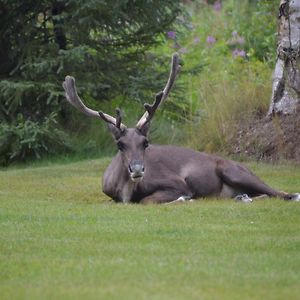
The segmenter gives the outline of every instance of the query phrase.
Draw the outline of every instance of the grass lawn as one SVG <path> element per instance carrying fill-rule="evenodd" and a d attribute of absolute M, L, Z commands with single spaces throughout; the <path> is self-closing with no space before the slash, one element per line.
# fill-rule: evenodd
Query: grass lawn
<path fill-rule="evenodd" d="M 247 205 L 228 200 L 204 200 L 186 204 L 165 206 L 116 205 L 100 192 L 100 177 L 109 160 L 101 159 L 60 165 L 19 168 L 0 171 L 0 299 L 238 299 L 299 299 L 300 291 L 300 203 L 291 203 L 276 199 L 263 200 Z M 278 189 L 294 192 L 300 191 L 300 167 L 285 165 L 276 166 L 251 164 L 251 168 L 267 182 Z"/>

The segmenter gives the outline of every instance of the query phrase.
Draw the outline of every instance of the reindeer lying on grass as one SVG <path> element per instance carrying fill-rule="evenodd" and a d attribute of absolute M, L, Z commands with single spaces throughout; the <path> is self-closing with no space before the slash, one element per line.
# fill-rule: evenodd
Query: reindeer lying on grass
<path fill-rule="evenodd" d="M 179 69 L 179 58 L 175 53 L 172 58 L 172 64 L 169 78 L 164 89 L 156 95 L 156 99 L 152 105 L 146 104 L 144 106 L 146 111 L 134 128 L 127 128 L 122 122 L 119 109 L 116 110 L 116 118 L 101 111 L 94 111 L 84 105 L 77 93 L 74 78 L 67 75 L 63 84 L 68 102 L 86 115 L 102 119 L 107 125 L 114 138 L 119 151 L 107 168 L 103 176 L 103 192 L 117 202 L 130 203 L 171 203 L 206 197 L 234 198 L 246 202 L 252 202 L 251 197 L 259 197 L 263 196 L 278 197 L 287 200 L 300 201 L 300 194 L 290 194 L 277 191 L 268 186 L 243 165 L 237 162 L 223 159 L 217 156 L 204 153 L 185 148 L 167 145 L 159 145 L 149 144 L 148 137 L 150 123 L 157 109 L 167 97 L 172 87 Z"/>

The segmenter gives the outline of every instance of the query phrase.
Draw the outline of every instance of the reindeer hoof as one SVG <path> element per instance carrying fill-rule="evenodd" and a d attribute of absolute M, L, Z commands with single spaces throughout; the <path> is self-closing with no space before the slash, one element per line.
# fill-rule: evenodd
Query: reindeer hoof
<path fill-rule="evenodd" d="M 252 199 L 246 194 L 241 194 L 243 195 L 238 195 L 234 198 L 237 202 L 250 203 L 252 202 Z"/>
<path fill-rule="evenodd" d="M 173 204 L 178 203 L 184 202 L 188 201 L 191 202 L 194 200 L 189 196 L 182 196 L 177 199 L 170 202 L 165 203 L 165 205 Z"/>
<path fill-rule="evenodd" d="M 300 202 L 300 193 L 293 193 L 295 194 L 290 194 L 286 195 L 284 199 L 288 201 L 299 202 Z"/>
<path fill-rule="evenodd" d="M 192 200 L 191 199 L 191 197 L 189 196 L 182 196 L 177 199 L 177 200 L 183 202 Z"/>

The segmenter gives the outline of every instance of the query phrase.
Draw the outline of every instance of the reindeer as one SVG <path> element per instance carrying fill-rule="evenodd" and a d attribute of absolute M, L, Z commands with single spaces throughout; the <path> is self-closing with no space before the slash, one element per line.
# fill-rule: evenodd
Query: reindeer
<path fill-rule="evenodd" d="M 156 111 L 168 96 L 180 68 L 178 55 L 175 53 L 172 58 L 171 70 L 165 89 L 156 95 L 154 103 L 144 105 L 146 111 L 134 128 L 128 128 L 122 123 L 120 110 L 117 109 L 115 118 L 101 111 L 95 111 L 85 106 L 77 94 L 74 77 L 66 76 L 63 86 L 65 91 L 67 101 L 80 111 L 88 116 L 99 118 L 106 122 L 118 148 L 118 152 L 103 174 L 103 192 L 117 202 L 129 203 L 129 202 L 146 204 L 151 203 L 171 203 L 206 197 L 233 198 L 246 202 L 252 202 L 251 197 L 277 197 L 287 200 L 300 201 L 300 194 L 293 194 L 277 191 L 267 185 L 242 164 L 234 161 L 223 159 L 217 156 L 175 146 L 150 144 L 148 138 L 150 123 Z"/>

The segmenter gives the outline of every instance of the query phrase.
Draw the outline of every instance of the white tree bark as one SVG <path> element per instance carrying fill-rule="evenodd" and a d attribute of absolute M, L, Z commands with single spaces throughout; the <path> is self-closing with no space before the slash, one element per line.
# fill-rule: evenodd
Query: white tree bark
<path fill-rule="evenodd" d="M 295 112 L 300 105 L 300 0 L 280 0 L 279 17 L 278 39 L 277 54 L 277 59 L 273 77 L 272 95 L 269 110 L 267 116 L 271 117 L 276 114 L 291 114 Z"/>

